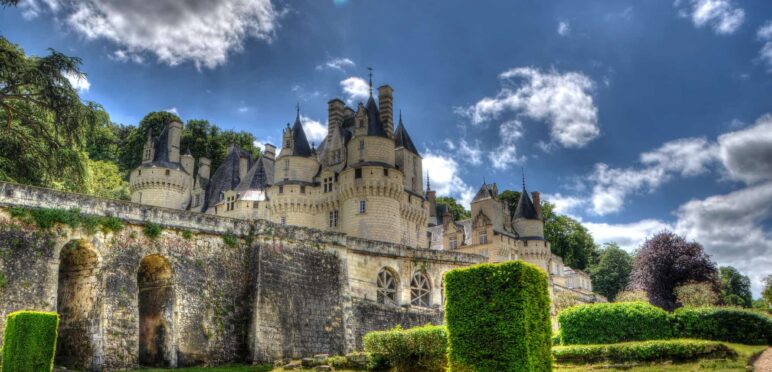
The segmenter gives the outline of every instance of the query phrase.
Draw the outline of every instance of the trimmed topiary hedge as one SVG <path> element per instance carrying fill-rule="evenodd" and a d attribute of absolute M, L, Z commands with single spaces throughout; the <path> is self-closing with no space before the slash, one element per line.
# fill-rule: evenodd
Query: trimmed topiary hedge
<path fill-rule="evenodd" d="M 394 368 L 398 371 L 444 371 L 446 366 L 447 332 L 445 327 L 428 324 L 423 326 L 405 329 L 398 326 L 391 330 L 370 332 L 365 335 L 363 340 L 365 351 L 370 353 L 373 366 L 370 368 L 376 368 L 375 365 L 381 368 L 389 366 Z"/>
<path fill-rule="evenodd" d="M 536 266 L 520 261 L 512 261 L 498 264 L 480 264 L 465 268 L 451 270 L 444 276 L 446 302 L 445 307 L 445 318 L 448 329 L 448 353 L 449 371 L 538 371 L 551 370 L 551 329 L 549 309 L 550 304 L 546 272 Z"/>
<path fill-rule="evenodd" d="M 604 303 L 578 306 L 567 309 L 559 313 L 558 320 L 560 325 L 561 343 L 566 344 L 604 344 L 631 341 L 666 339 L 674 337 L 668 313 L 661 308 L 642 302 L 630 302 L 626 303 Z"/>
<path fill-rule="evenodd" d="M 57 313 L 50 312 L 19 311 L 8 314 L 3 339 L 3 372 L 48 372 L 52 371 L 56 345 L 59 317 Z"/>
<path fill-rule="evenodd" d="M 757 345 L 772 345 L 772 317 L 752 311 L 735 308 L 682 308 L 675 311 L 672 315 L 677 335 L 681 337 L 705 339 Z"/>
<path fill-rule="evenodd" d="M 665 361 L 689 361 L 706 358 L 717 359 L 734 358 L 738 355 L 734 350 L 719 342 L 699 340 L 656 340 L 654 341 L 632 342 L 601 345 L 581 345 L 557 346 L 552 349 L 556 362 L 561 363 L 574 363 L 579 364 L 603 362 L 621 363 Z"/>

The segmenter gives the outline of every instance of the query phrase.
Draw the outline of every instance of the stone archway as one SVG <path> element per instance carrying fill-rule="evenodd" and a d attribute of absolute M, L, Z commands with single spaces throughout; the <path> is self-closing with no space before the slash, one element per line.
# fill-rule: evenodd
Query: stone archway
<path fill-rule="evenodd" d="M 99 260 L 96 252 L 86 240 L 72 240 L 61 249 L 58 277 L 57 300 L 57 311 L 60 315 L 56 355 L 56 364 L 75 369 L 83 369 L 98 370 L 101 365 L 101 302 L 97 272 Z"/>
<path fill-rule="evenodd" d="M 143 366 L 162 367 L 176 367 L 176 357 L 174 337 L 174 301 L 173 274 L 170 262 L 161 255 L 153 254 L 145 257 L 141 260 L 137 274 L 138 290 L 139 330 L 139 364 Z"/>

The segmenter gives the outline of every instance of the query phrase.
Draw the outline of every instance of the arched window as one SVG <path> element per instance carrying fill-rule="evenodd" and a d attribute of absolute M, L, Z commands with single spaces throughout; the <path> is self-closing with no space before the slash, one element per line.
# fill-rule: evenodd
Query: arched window
<path fill-rule="evenodd" d="M 410 289 L 411 287 L 411 305 L 415 306 L 424 307 L 430 307 L 431 299 L 431 287 L 428 279 L 423 273 L 419 272 L 414 274 L 411 280 Z"/>
<path fill-rule="evenodd" d="M 383 268 L 379 273 L 377 280 L 377 303 L 398 305 L 397 298 L 397 289 L 398 285 L 397 278 L 391 270 Z"/>

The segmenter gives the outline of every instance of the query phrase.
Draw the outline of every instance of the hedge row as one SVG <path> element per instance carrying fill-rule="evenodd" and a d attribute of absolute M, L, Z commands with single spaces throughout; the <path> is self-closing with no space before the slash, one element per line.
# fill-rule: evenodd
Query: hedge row
<path fill-rule="evenodd" d="M 53 367 L 57 336 L 59 317 L 57 313 L 28 311 L 16 311 L 7 316 L 3 340 L 2 366 L 4 372 L 50 372 Z"/>
<path fill-rule="evenodd" d="M 657 340 L 653 341 L 633 342 L 615 344 L 555 346 L 552 351 L 557 363 L 575 363 L 580 364 L 604 362 L 621 363 L 667 361 L 691 361 L 706 358 L 715 359 L 734 358 L 738 355 L 734 350 L 719 342 L 699 340 Z"/>
<path fill-rule="evenodd" d="M 545 272 L 536 266 L 520 261 L 514 261 L 498 264 L 481 264 L 449 271 L 444 277 L 446 301 L 445 306 L 445 319 L 448 330 L 448 357 L 449 371 L 534 371 L 551 370 L 551 329 L 549 307 L 548 279 Z"/>
<path fill-rule="evenodd" d="M 733 308 L 683 308 L 670 313 L 647 303 L 634 302 L 632 303 L 608 303 L 576 306 L 561 312 L 558 316 L 562 344 L 606 344 L 622 342 L 679 338 L 693 338 L 741 343 L 745 344 L 772 345 L 772 317 L 748 310 Z"/>
<path fill-rule="evenodd" d="M 370 369 L 379 369 L 392 367 L 399 371 L 444 371 L 446 365 L 447 331 L 445 326 L 426 325 L 403 330 L 400 326 L 388 331 L 367 332 L 363 340 L 365 351 L 370 354 Z"/>

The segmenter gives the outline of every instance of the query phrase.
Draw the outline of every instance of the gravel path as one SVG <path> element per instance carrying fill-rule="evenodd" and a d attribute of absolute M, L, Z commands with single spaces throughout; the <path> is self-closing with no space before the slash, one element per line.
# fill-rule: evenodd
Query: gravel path
<path fill-rule="evenodd" d="M 772 348 L 767 348 L 763 353 L 756 361 L 754 364 L 754 372 L 772 372 Z"/>

